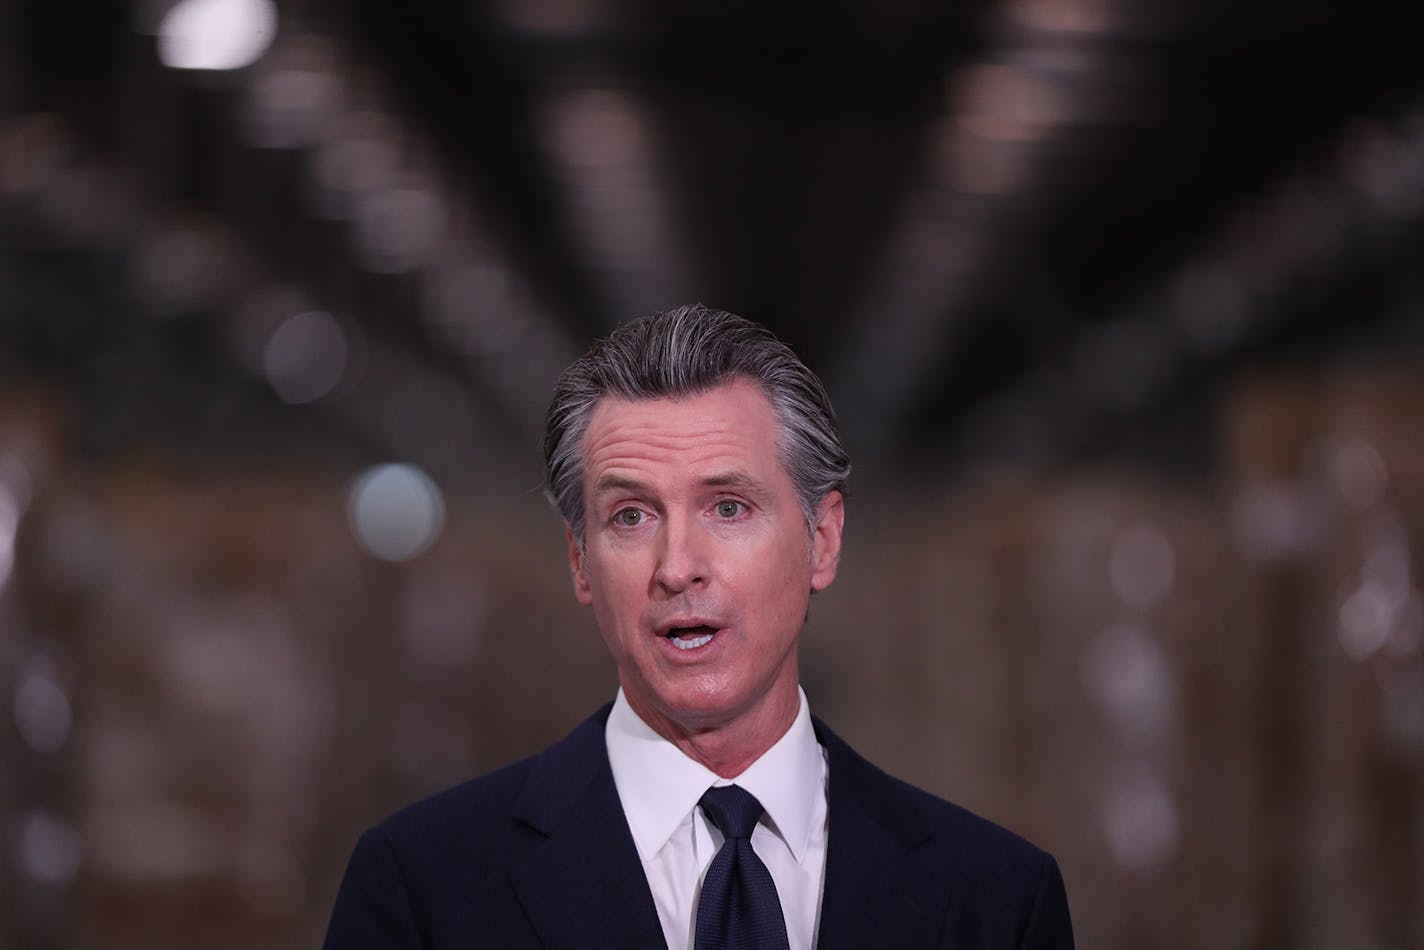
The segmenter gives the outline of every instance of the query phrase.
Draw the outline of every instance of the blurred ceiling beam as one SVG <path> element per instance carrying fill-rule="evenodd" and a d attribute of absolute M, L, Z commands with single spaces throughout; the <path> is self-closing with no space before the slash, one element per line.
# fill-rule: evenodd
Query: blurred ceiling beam
<path fill-rule="evenodd" d="M 586 340 L 633 314 L 697 298 L 765 321 L 825 373 L 861 457 L 974 460 L 1005 406 L 1093 401 L 1154 369 L 1150 355 L 1112 386 L 1081 374 L 1178 332 L 1173 302 L 1183 295 L 1216 302 L 1249 263 L 1210 250 L 1237 217 L 1358 116 L 1394 116 L 1420 89 L 1424 68 L 1412 50 L 1424 7 L 1363 0 L 1343 22 L 1326 3 L 1284 6 L 1265 0 L 1147 8 L 1083 0 L 1007 0 L 954 5 L 906 0 L 882 4 L 657 4 L 636 0 L 425 0 L 418 4 L 283 2 L 279 45 L 254 67 L 224 79 L 165 71 L 133 26 L 165 5 L 115 4 L 82 15 L 76 1 L 9 0 L 0 10 L 13 49 L 0 98 L 5 117 L 52 115 L 93 167 L 65 172 L 66 194 L 104 195 L 106 215 L 137 236 L 132 255 L 177 289 L 215 259 L 238 285 L 296 287 L 401 367 L 393 376 L 442 378 L 493 419 L 511 454 L 528 446 L 552 375 Z M 1254 352 L 1245 338 L 1193 358 L 1156 399 L 1119 407 L 1149 428 L 1172 400 Z M 220 349 L 221 307 L 183 303 L 181 293 L 166 302 L 199 317 L 156 323 L 147 332 Z M 1381 258 L 1380 312 L 1407 296 L 1406 261 Z M 1323 246 L 1315 272 L 1357 273 L 1358 246 Z M 1104 444 L 1119 427 L 1077 440 L 1052 427 L 1042 446 Z M 1284 318 L 1268 339 L 1309 348 Z M 1065 401 L 1032 380 L 1071 387 Z"/>

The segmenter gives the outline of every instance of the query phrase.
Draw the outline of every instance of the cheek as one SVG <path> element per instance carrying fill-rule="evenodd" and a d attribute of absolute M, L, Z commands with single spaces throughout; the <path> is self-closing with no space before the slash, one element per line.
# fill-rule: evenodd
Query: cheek
<path fill-rule="evenodd" d="M 782 545 L 772 556 L 753 564 L 747 579 L 753 585 L 747 589 L 758 591 L 760 595 L 757 601 L 768 605 L 778 621 L 799 624 L 803 618 L 810 589 L 810 566 L 806 546 L 793 543 Z"/>
<path fill-rule="evenodd" d="M 639 595 L 642 586 L 629 571 L 611 570 L 608 562 L 601 562 L 590 576 L 591 592 L 591 602 L 598 625 L 610 635 L 615 635 L 618 630 L 635 622 L 642 608 L 642 600 Z"/>

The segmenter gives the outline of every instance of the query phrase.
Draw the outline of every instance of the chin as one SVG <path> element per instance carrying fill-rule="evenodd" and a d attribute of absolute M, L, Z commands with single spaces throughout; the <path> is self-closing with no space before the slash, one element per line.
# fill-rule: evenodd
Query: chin
<path fill-rule="evenodd" d="M 735 718 L 737 711 L 741 706 L 737 698 L 722 690 L 688 689 L 671 691 L 665 690 L 651 694 L 652 701 L 657 712 L 683 728 L 700 730 L 718 727 Z"/>

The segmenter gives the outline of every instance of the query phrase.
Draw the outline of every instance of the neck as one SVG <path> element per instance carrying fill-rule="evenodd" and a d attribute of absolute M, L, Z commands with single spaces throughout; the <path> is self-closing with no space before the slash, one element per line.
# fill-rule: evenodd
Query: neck
<path fill-rule="evenodd" d="M 797 684 L 793 678 L 788 689 L 776 690 L 776 695 L 764 697 L 756 708 L 722 722 L 687 720 L 680 721 L 651 708 L 644 708 L 626 688 L 624 694 L 633 710 L 647 725 L 689 757 L 723 778 L 731 779 L 741 774 L 787 733 L 799 712 L 800 700 Z"/>

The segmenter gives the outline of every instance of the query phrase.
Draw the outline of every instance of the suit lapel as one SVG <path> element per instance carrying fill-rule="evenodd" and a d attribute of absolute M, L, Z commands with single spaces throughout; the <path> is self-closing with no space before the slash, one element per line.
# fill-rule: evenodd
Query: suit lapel
<path fill-rule="evenodd" d="M 512 817 L 548 836 L 515 870 L 514 889 L 547 950 L 596 946 L 666 950 L 659 919 L 613 782 L 603 735 L 608 706 L 536 760 Z"/>
<path fill-rule="evenodd" d="M 607 706 L 537 759 L 511 817 L 547 837 L 515 868 L 514 888 L 540 939 L 548 950 L 609 946 L 629 950 L 667 950 L 658 916 L 613 782 L 604 740 Z M 828 755 L 828 854 L 817 950 L 855 950 L 869 946 L 932 946 L 942 925 L 946 887 L 931 858 L 936 848 L 926 829 L 896 805 L 893 780 L 860 757 L 817 719 L 814 728 Z"/>
<path fill-rule="evenodd" d="M 815 731 L 827 749 L 829 770 L 827 863 L 817 950 L 849 950 L 871 946 L 915 947 L 933 945 L 941 925 L 945 894 L 929 857 L 931 840 L 926 829 L 904 814 L 891 797 L 893 781 L 856 754 L 818 720 Z"/>

